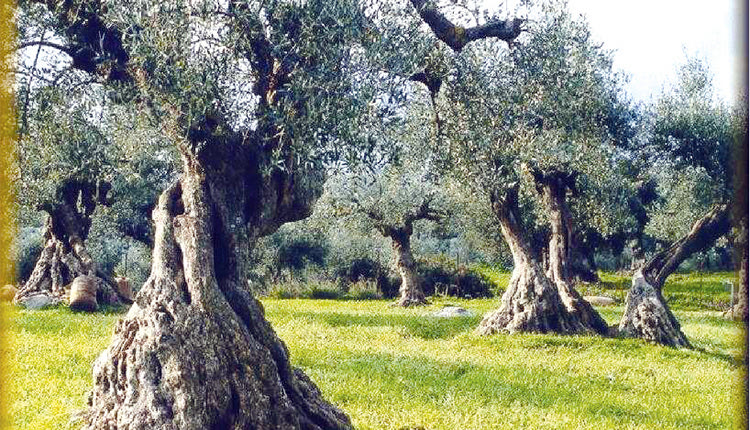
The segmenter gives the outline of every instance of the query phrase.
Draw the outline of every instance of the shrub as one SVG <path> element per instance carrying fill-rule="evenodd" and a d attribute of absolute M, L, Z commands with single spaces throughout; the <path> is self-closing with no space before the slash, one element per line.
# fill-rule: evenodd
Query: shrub
<path fill-rule="evenodd" d="M 493 284 L 480 274 L 470 270 L 463 266 L 456 268 L 455 261 L 441 255 L 420 259 L 417 263 L 417 270 L 423 280 L 423 287 L 425 295 L 432 295 L 441 294 L 459 297 L 464 297 L 468 296 L 472 298 L 492 297 Z"/>
<path fill-rule="evenodd" d="M 370 300 L 381 299 L 383 296 L 376 282 L 361 280 L 350 285 L 346 294 L 345 298 L 353 300 Z"/>
<path fill-rule="evenodd" d="M 20 229 L 16 247 L 17 275 L 19 281 L 26 281 L 31 274 L 44 246 L 42 234 L 44 229 L 40 227 L 24 227 Z"/>
<path fill-rule="evenodd" d="M 388 268 L 384 267 L 378 262 L 367 257 L 354 259 L 349 265 L 338 265 L 335 269 L 333 275 L 336 281 L 342 289 L 351 290 L 352 287 L 361 283 L 374 283 L 375 287 L 375 293 L 381 297 L 391 298 L 397 296 L 400 283 L 400 279 L 389 274 Z"/>

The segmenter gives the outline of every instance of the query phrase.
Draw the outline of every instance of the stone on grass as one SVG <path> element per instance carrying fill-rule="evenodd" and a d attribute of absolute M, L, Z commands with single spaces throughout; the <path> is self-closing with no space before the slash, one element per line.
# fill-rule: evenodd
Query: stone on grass
<path fill-rule="evenodd" d="M 604 296 L 584 296 L 583 298 L 592 305 L 599 306 L 610 306 L 616 304 L 616 301 L 612 298 Z"/>
<path fill-rule="evenodd" d="M 441 309 L 433 313 L 433 316 L 442 317 L 460 317 L 469 316 L 473 315 L 472 312 L 460 307 L 454 306 L 446 306 Z"/>
<path fill-rule="evenodd" d="M 42 293 L 28 296 L 15 303 L 30 310 L 37 310 L 49 307 L 55 306 L 61 303 L 61 300 L 57 298 L 47 294 Z"/>

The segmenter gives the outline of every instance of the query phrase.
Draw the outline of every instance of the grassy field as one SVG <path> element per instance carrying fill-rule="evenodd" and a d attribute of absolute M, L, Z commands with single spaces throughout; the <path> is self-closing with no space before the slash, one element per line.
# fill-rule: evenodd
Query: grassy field
<path fill-rule="evenodd" d="M 359 429 L 423 429 L 630 428 L 694 428 L 719 429 L 740 428 L 738 407 L 742 388 L 739 382 L 746 369 L 740 325 L 721 319 L 721 313 L 713 309 L 729 297 L 721 283 L 732 274 L 717 274 L 698 280 L 695 276 L 673 277 L 664 290 L 695 349 L 677 350 L 632 340 L 575 336 L 525 335 L 478 337 L 473 331 L 483 314 L 497 306 L 498 299 L 467 300 L 435 299 L 429 307 L 405 310 L 389 307 L 386 301 L 291 300 L 263 299 L 267 316 L 290 349 L 293 363 L 306 371 L 330 400 L 345 410 Z M 90 366 L 99 352 L 107 346 L 119 313 L 75 314 L 63 308 L 32 312 L 4 306 L 2 310 L 11 317 L 9 346 L 4 346 L 9 366 L 2 385 L 9 388 L 11 424 L 16 429 L 53 429 L 78 428 L 69 415 L 85 406 L 91 383 Z M 603 285 L 584 287 L 587 293 L 603 293 L 617 298 L 627 283 L 625 278 L 605 276 Z M 474 313 L 470 317 L 440 319 L 429 314 L 447 304 L 461 305 Z M 609 322 L 615 324 L 622 312 L 622 306 L 598 309 Z"/>

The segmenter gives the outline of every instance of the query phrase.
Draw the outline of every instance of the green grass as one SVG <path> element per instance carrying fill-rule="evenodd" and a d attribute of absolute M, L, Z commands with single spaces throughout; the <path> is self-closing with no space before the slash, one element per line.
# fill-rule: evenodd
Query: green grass
<path fill-rule="evenodd" d="M 499 300 L 435 299 L 429 307 L 410 309 L 390 308 L 387 301 L 289 300 L 263 299 L 267 317 L 290 349 L 292 362 L 306 371 L 329 399 L 347 412 L 358 429 L 392 429 L 421 427 L 431 430 L 443 429 L 600 428 L 718 429 L 737 428 L 739 381 L 746 367 L 742 358 L 742 338 L 739 324 L 722 319 L 719 311 L 699 309 L 704 297 L 721 296 L 724 292 L 708 285 L 691 294 L 697 280 L 690 276 L 682 282 L 670 282 L 664 290 L 687 295 L 686 303 L 675 299 L 675 311 L 695 349 L 677 350 L 633 340 L 532 334 L 479 337 L 473 332 L 482 315 L 496 307 Z M 91 382 L 91 363 L 108 343 L 118 314 L 74 314 L 65 309 L 24 312 L 6 305 L 5 310 L 12 314 L 10 361 L 10 408 L 12 424 L 17 429 L 77 428 L 69 422 L 71 413 L 84 407 Z M 469 317 L 442 319 L 428 315 L 448 303 L 464 306 L 475 314 Z M 622 306 L 598 309 L 611 325 L 617 321 L 622 312 Z M 610 292 L 606 285 L 599 287 L 603 293 Z"/>

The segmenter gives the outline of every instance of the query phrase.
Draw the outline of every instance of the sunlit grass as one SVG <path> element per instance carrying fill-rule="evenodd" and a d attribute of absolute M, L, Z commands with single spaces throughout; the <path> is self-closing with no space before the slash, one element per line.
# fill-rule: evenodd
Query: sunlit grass
<path fill-rule="evenodd" d="M 434 299 L 430 306 L 416 309 L 393 308 L 385 301 L 292 300 L 263 299 L 267 316 L 290 350 L 292 362 L 306 371 L 329 399 L 347 412 L 358 429 L 423 428 L 427 429 L 614 428 L 735 428 L 740 375 L 746 368 L 742 358 L 742 338 L 738 324 L 722 319 L 720 311 L 683 309 L 678 302 L 674 310 L 695 350 L 677 350 L 632 340 L 578 336 L 524 335 L 480 337 L 473 332 L 482 315 L 498 306 L 498 300 Z M 10 362 L 10 421 L 16 429 L 42 429 L 77 428 L 69 422 L 71 412 L 85 408 L 93 361 L 109 342 L 117 314 L 74 314 L 65 309 L 22 311 L 5 306 L 12 315 Z M 473 316 L 447 319 L 429 316 L 445 304 L 456 304 L 472 311 Z M 622 306 L 598 308 L 610 325 L 617 322 L 622 312 Z M 664 289 L 690 293 L 692 287 L 673 282 Z"/>

